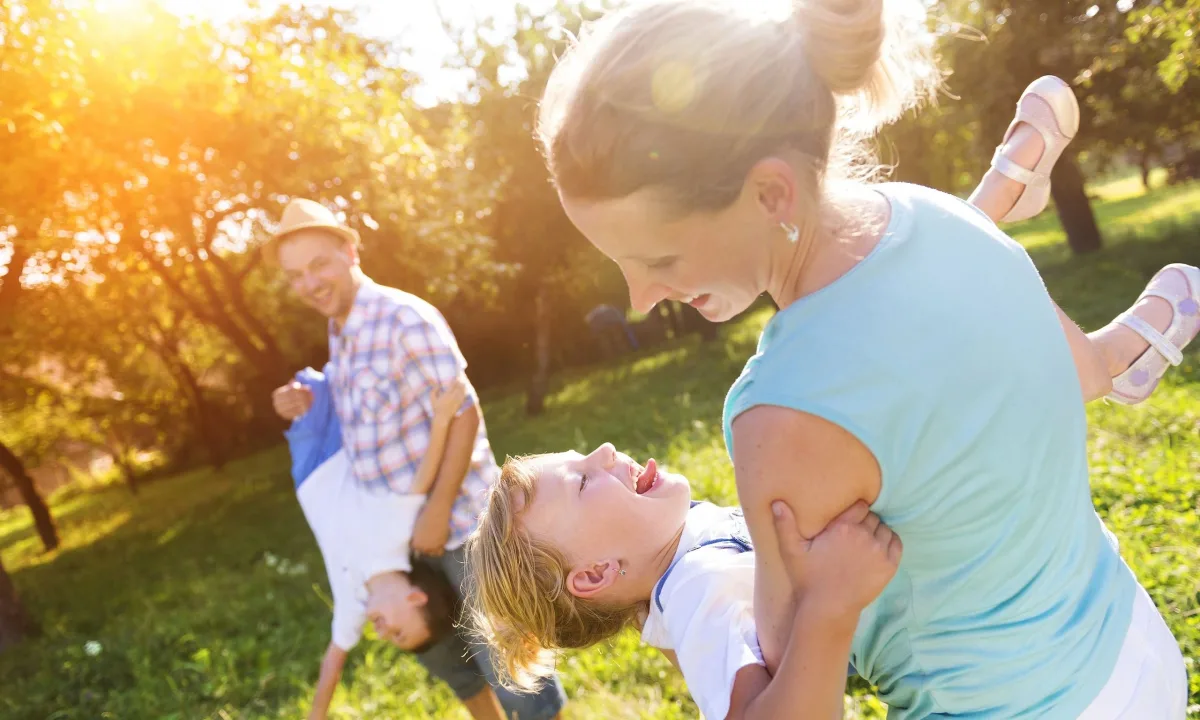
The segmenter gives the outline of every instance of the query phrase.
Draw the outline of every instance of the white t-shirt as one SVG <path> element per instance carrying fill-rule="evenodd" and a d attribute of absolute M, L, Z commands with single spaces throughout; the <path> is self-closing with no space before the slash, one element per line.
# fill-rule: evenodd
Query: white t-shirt
<path fill-rule="evenodd" d="M 722 720 L 727 716 L 735 675 L 746 665 L 764 665 L 754 622 L 753 601 L 755 557 L 753 551 L 744 551 L 732 544 L 722 543 L 693 550 L 703 543 L 729 536 L 730 509 L 699 502 L 688 512 L 681 540 L 671 569 L 652 600 L 642 634 L 643 641 L 655 647 L 674 651 L 690 692 L 704 717 L 710 720 Z"/>
<path fill-rule="evenodd" d="M 334 602 L 332 640 L 339 648 L 349 651 L 359 642 L 366 619 L 366 580 L 378 574 L 391 571 L 410 572 L 410 542 L 416 519 L 426 499 L 424 495 L 398 494 L 385 487 L 375 490 L 356 481 L 352 468 L 344 451 L 340 450 L 314 470 L 297 490 L 298 500 L 317 541 L 326 567 Z"/>

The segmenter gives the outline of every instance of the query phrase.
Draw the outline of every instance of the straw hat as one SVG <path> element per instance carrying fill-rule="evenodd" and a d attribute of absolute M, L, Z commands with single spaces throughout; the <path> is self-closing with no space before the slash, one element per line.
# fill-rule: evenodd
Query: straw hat
<path fill-rule="evenodd" d="M 308 199 L 299 198 L 291 200 L 284 210 L 278 228 L 262 249 L 265 258 L 273 264 L 278 262 L 278 246 L 283 239 L 299 231 L 310 229 L 318 229 L 325 230 L 354 247 L 358 247 L 360 243 L 360 236 L 355 230 L 345 226 L 338 222 L 335 215 L 327 208 L 319 203 Z"/>

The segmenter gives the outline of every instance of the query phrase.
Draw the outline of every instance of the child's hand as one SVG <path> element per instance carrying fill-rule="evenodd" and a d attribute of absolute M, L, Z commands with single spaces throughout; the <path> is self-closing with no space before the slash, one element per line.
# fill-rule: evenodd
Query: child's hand
<path fill-rule="evenodd" d="M 432 403 L 435 423 L 448 424 L 453 420 L 466 397 L 467 391 L 467 383 L 465 377 L 457 376 L 446 389 L 435 388 L 432 392 Z"/>
<path fill-rule="evenodd" d="M 797 603 L 818 608 L 821 612 L 855 616 L 880 594 L 896 572 L 902 553 L 901 539 L 860 501 L 836 518 L 810 541 L 802 537 L 790 508 L 784 502 L 778 501 L 772 504 L 776 534 L 782 558 L 793 585 Z"/>

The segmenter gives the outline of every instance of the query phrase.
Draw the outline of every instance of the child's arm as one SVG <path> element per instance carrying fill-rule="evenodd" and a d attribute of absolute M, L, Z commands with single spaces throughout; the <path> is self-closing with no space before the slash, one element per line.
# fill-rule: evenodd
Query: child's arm
<path fill-rule="evenodd" d="M 857 618 L 831 618 L 822 611 L 807 612 L 801 603 L 794 621 L 791 636 L 776 677 L 772 679 L 763 665 L 749 665 L 742 668 L 735 677 L 727 720 L 762 720 L 785 717 L 801 720 L 835 720 L 842 717 L 849 655 Z"/>
<path fill-rule="evenodd" d="M 451 424 L 466 397 L 466 384 L 464 379 L 460 377 L 454 380 L 449 387 L 442 391 L 434 389 L 432 401 L 433 407 L 429 445 L 419 465 L 412 488 L 412 494 L 427 494 L 435 481 L 442 459 Z"/>
<path fill-rule="evenodd" d="M 799 533 L 793 516 L 784 503 L 776 503 L 774 518 L 781 556 L 795 585 L 796 609 L 786 648 L 774 679 L 761 664 L 743 667 L 735 676 L 728 719 L 745 720 L 784 717 L 824 720 L 841 717 L 851 644 L 860 612 L 881 592 L 896 571 L 902 551 L 901 541 L 860 502 L 841 515 L 813 540 L 805 540 Z"/>
<path fill-rule="evenodd" d="M 347 655 L 347 652 L 331 642 L 328 647 L 322 661 L 312 708 L 309 715 L 309 720 L 321 720 L 325 719 L 335 691 L 340 679 Z"/>

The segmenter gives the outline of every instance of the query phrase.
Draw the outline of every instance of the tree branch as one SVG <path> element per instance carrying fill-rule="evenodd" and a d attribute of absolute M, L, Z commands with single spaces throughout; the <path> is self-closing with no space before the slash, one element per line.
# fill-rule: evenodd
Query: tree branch
<path fill-rule="evenodd" d="M 235 202 L 227 209 L 220 211 L 210 208 L 206 211 L 204 221 L 204 237 L 202 242 L 205 249 L 211 252 L 212 244 L 218 232 L 218 227 L 221 222 L 233 215 L 255 209 L 255 204 L 250 202 Z M 211 218 L 207 213 L 212 213 Z"/>
<path fill-rule="evenodd" d="M 173 276 L 159 257 L 153 252 L 143 248 L 136 252 L 146 261 L 169 289 L 187 306 L 188 311 L 202 321 L 215 326 L 219 324 L 217 317 L 199 304 L 183 287 L 181 282 Z"/>

